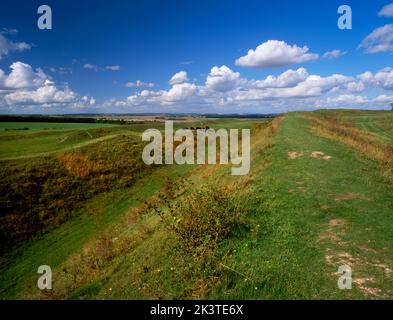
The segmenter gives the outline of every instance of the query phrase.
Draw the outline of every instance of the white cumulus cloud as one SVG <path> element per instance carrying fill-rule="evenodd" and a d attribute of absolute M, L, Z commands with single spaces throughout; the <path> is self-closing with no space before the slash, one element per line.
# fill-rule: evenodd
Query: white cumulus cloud
<path fill-rule="evenodd" d="M 175 73 L 169 81 L 169 84 L 173 85 L 178 84 L 180 84 L 188 81 L 189 80 L 186 72 L 185 71 L 181 71 L 176 73 Z"/>
<path fill-rule="evenodd" d="M 393 103 L 393 95 L 387 95 L 383 94 L 385 95 L 380 95 L 375 98 L 374 100 L 376 103 L 387 104 Z"/>
<path fill-rule="evenodd" d="M 27 88 L 32 87 L 36 87 L 40 86 L 45 83 L 48 78 L 41 69 L 34 71 L 30 65 L 20 62 L 15 62 L 10 66 L 11 72 L 7 75 L 5 75 L 4 71 L 0 69 L 0 88 L 11 89 Z"/>
<path fill-rule="evenodd" d="M 331 59 L 335 59 L 345 55 L 346 53 L 347 55 L 347 51 L 343 52 L 341 50 L 335 49 L 336 50 L 328 51 L 325 53 L 324 52 L 323 58 Z"/>
<path fill-rule="evenodd" d="M 378 14 L 379 16 L 388 17 L 393 17 L 393 3 L 386 5 L 382 8 Z"/>
<path fill-rule="evenodd" d="M 239 82 L 240 78 L 240 73 L 234 72 L 229 68 L 224 65 L 220 67 L 216 66 L 212 68 L 206 79 L 206 87 L 212 90 L 217 91 L 224 92 L 232 90 Z"/>
<path fill-rule="evenodd" d="M 10 52 L 15 51 L 19 52 L 30 49 L 31 45 L 24 42 L 15 42 L 8 40 L 1 32 L 0 34 L 0 59 L 1 61 L 2 57 L 8 55 Z"/>
<path fill-rule="evenodd" d="M 310 53 L 308 46 L 300 47 L 296 45 L 290 45 L 283 41 L 269 40 L 261 44 L 254 50 L 250 49 L 246 55 L 241 57 L 236 60 L 236 65 L 246 67 L 264 68 L 275 67 L 280 67 L 293 64 L 297 64 L 315 60 L 319 58 L 318 54 Z"/>
<path fill-rule="evenodd" d="M 195 84 L 184 82 L 186 83 L 181 83 L 173 85 L 173 86 L 169 91 L 163 92 L 163 93 L 160 100 L 164 103 L 171 103 L 186 100 L 186 99 L 194 96 L 198 90 L 197 86 Z"/>
<path fill-rule="evenodd" d="M 393 52 L 393 24 L 387 24 L 386 26 L 380 27 L 376 29 L 370 34 L 365 38 L 363 40 L 359 46 L 359 48 L 363 48 L 366 53 Z"/>
<path fill-rule="evenodd" d="M 343 106 L 345 107 L 345 106 L 357 104 L 363 104 L 368 102 L 368 100 L 366 96 L 353 95 L 349 94 L 344 94 L 333 98 L 328 98 L 327 101 L 328 104 L 331 103 Z"/>
<path fill-rule="evenodd" d="M 98 71 L 98 66 L 93 64 L 87 63 L 83 65 L 83 68 L 86 69 L 91 70 Z"/>
<path fill-rule="evenodd" d="M 383 69 L 379 71 L 374 74 L 371 72 L 366 72 L 359 75 L 358 78 L 359 79 L 364 83 L 370 86 L 371 86 L 387 90 L 393 90 L 393 68 L 388 67 Z"/>
<path fill-rule="evenodd" d="M 185 81 L 185 75 L 181 76 L 181 81 L 174 81 L 170 89 L 166 90 L 143 90 L 132 95 L 125 100 L 111 101 L 107 103 L 117 107 L 123 108 L 122 111 L 126 111 L 128 107 L 141 111 L 145 108 L 162 112 L 162 107 L 172 107 L 164 110 L 189 110 L 200 111 L 199 107 L 208 112 L 223 108 L 239 108 L 243 107 L 252 108 L 264 108 L 270 112 L 277 107 L 281 110 L 304 109 L 311 109 L 317 106 L 324 106 L 344 104 L 348 106 L 352 103 L 357 106 L 369 103 L 366 97 L 353 94 L 366 90 L 366 85 L 371 85 L 371 79 L 366 83 L 360 77 L 354 77 L 337 74 L 322 76 L 314 74 L 309 74 L 305 68 L 294 70 L 290 69 L 278 75 L 271 75 L 259 80 L 242 78 L 239 72 L 235 72 L 226 66 L 213 66 L 206 78 L 204 85 L 199 85 Z M 373 80 L 377 75 L 371 74 Z"/>
<path fill-rule="evenodd" d="M 140 80 L 138 80 L 134 82 L 127 82 L 124 86 L 128 88 L 129 88 L 138 87 L 136 88 L 143 87 L 153 87 L 156 85 L 152 82 L 144 82 Z"/>
<path fill-rule="evenodd" d="M 176 103 L 180 103 L 189 100 L 194 100 L 198 98 L 199 91 L 199 87 L 192 83 L 187 82 L 188 78 L 186 72 L 181 71 L 172 76 L 169 82 L 171 84 L 171 88 L 168 90 L 160 90 L 156 91 L 152 90 L 143 90 L 128 97 L 125 103 L 133 106 L 146 105 L 172 105 Z"/>
<path fill-rule="evenodd" d="M 106 66 L 105 69 L 111 71 L 118 71 L 120 70 L 120 66 L 118 65 L 113 65 L 109 66 Z"/>
<path fill-rule="evenodd" d="M 56 88 L 53 82 L 47 80 L 43 86 L 35 90 L 22 90 L 13 92 L 5 95 L 5 101 L 9 104 L 44 104 L 42 105 L 51 104 L 73 102 L 76 100 L 76 94 L 67 87 L 63 91 Z"/>
<path fill-rule="evenodd" d="M 305 68 L 300 68 L 296 70 L 289 69 L 278 76 L 270 75 L 264 80 L 257 80 L 252 83 L 257 88 L 280 88 L 293 87 L 307 79 L 309 74 Z"/>
<path fill-rule="evenodd" d="M 8 75 L 0 68 L 0 110 L 11 110 L 15 112 L 22 110 L 27 110 L 35 112 L 40 112 L 44 109 L 53 110 L 58 106 L 63 113 L 70 109 L 79 108 L 84 108 L 95 105 L 97 101 L 92 97 L 84 96 L 82 97 L 70 89 L 67 84 L 63 85 L 59 87 L 40 69 L 35 70 L 29 65 L 20 61 L 12 63 L 10 67 L 11 71 Z"/>

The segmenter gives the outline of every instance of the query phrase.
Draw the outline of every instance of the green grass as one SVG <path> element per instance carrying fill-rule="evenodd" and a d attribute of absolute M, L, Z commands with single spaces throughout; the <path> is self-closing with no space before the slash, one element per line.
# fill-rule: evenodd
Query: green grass
<path fill-rule="evenodd" d="M 357 126 L 362 129 L 369 131 L 375 134 L 382 140 L 389 143 L 393 144 L 393 112 L 387 114 L 378 114 L 374 116 L 367 116 L 360 118 L 357 122 Z"/>
<path fill-rule="evenodd" d="M 0 160 L 14 160 L 22 158 L 49 156 L 60 151 L 65 151 L 86 146 L 110 139 L 120 135 L 132 135 L 139 136 L 144 130 L 154 127 L 163 130 L 165 125 L 156 123 L 136 124 L 119 126 L 115 126 L 103 124 L 55 123 L 22 123 L 0 122 Z M 218 120 L 207 120 L 202 122 L 188 123 L 175 123 L 174 129 L 196 126 L 203 126 L 208 125 L 215 129 L 222 128 L 250 128 L 252 122 L 246 120 L 224 119 Z M 24 128 L 26 126 L 34 130 L 8 131 L 1 131 L 2 128 Z M 53 130 L 45 130 L 49 128 L 53 128 Z"/>
<path fill-rule="evenodd" d="M 366 282 L 364 286 L 381 290 L 381 296 L 392 297 L 392 282 L 381 267 L 375 265 L 380 264 L 392 270 L 393 252 L 391 244 L 393 240 L 393 223 L 391 195 L 392 189 L 379 170 L 378 165 L 359 156 L 356 152 L 337 142 L 317 137 L 308 130 L 306 120 L 300 118 L 298 114 L 291 114 L 286 117 L 275 139 L 275 145 L 271 153 L 271 165 L 259 176 L 255 185 L 255 193 L 266 196 L 267 214 L 251 217 L 260 227 L 259 237 L 230 240 L 222 249 L 236 253 L 225 263 L 237 272 L 229 272 L 226 280 L 212 291 L 210 298 L 261 299 L 339 299 L 350 298 L 354 299 L 376 297 L 367 294 L 355 284 L 353 290 L 342 291 L 337 288 L 337 278 L 334 274 L 340 265 L 345 263 L 352 264 L 354 280 L 368 278 L 374 280 Z M 329 238 L 317 241 L 328 232 L 329 224 L 333 219 L 341 219 L 345 221 L 344 230 L 340 241 L 333 241 Z M 333 157 L 330 161 L 310 157 L 311 151 L 321 151 Z M 359 194 L 358 198 L 345 201 L 335 201 L 336 196 L 351 193 Z M 287 154 L 290 151 L 304 152 L 304 155 L 294 160 L 289 160 Z M 337 259 L 339 253 L 345 253 L 353 257 L 355 263 L 349 258 Z M 332 256 L 332 265 L 326 262 L 327 256 Z M 340 232 L 339 228 L 332 233 Z"/>
<path fill-rule="evenodd" d="M 88 207 L 98 208 L 100 212 L 98 218 L 87 210 L 83 209 L 73 218 L 48 234 L 32 239 L 26 244 L 20 247 L 10 255 L 2 258 L 0 281 L 0 299 L 14 299 L 22 292 L 35 286 L 36 272 L 39 265 L 45 264 L 55 268 L 76 252 L 81 249 L 83 245 L 117 222 L 128 211 L 156 192 L 162 187 L 166 177 L 171 178 L 185 176 L 192 166 L 165 166 L 156 170 L 148 176 L 141 179 L 133 186 L 125 190 L 117 190 L 99 195 L 88 203 Z"/>
<path fill-rule="evenodd" d="M 112 124 L 92 123 L 61 123 L 27 122 L 0 122 L 0 134 L 12 132 L 13 131 L 6 131 L 6 129 L 13 130 L 28 128 L 30 130 L 35 130 L 33 131 L 42 130 L 49 130 L 54 129 L 52 130 L 65 129 L 89 129 L 103 127 L 108 127 L 113 126 Z"/>
<path fill-rule="evenodd" d="M 75 131 L 64 133 L 59 133 L 43 135 L 24 137 L 14 139 L 0 140 L 1 151 L 0 152 L 0 160 L 12 160 L 35 157 L 41 157 L 48 156 L 61 151 L 68 151 L 77 148 L 79 148 L 109 140 L 122 135 L 136 135 L 135 133 L 128 131 L 120 131 L 116 133 L 95 137 L 94 132 L 87 131 Z"/>
<path fill-rule="evenodd" d="M 50 130 L 39 130 L 31 132 L 27 131 L 18 131 L 8 134 L 0 135 L 0 160 L 13 160 L 22 158 L 47 156 L 57 152 L 70 150 L 74 148 L 78 148 L 110 139 L 120 135 L 139 135 L 138 132 L 133 131 L 134 127 L 130 126 L 112 126 L 100 127 L 87 129 Z"/>
<path fill-rule="evenodd" d="M 354 124 L 357 128 L 373 133 L 380 142 L 388 143 L 393 144 L 393 111 L 388 111 L 356 110 L 322 110 L 324 114 L 332 116 Z"/>
<path fill-rule="evenodd" d="M 318 137 L 309 131 L 307 121 L 298 114 L 290 114 L 283 122 L 274 140 L 274 147 L 269 151 L 270 165 L 258 174 L 252 186 L 256 200 L 248 217 L 249 230 L 236 233 L 222 243 L 213 262 L 214 266 L 206 266 L 197 272 L 197 277 L 185 266 L 171 248 L 173 239 L 165 234 L 165 229 L 158 226 L 136 247 L 105 265 L 100 272 L 102 276 L 92 279 L 92 283 L 81 287 L 72 293 L 70 298 L 137 299 L 157 298 L 172 299 L 199 297 L 199 287 L 205 285 L 209 288 L 202 297 L 213 299 L 355 299 L 392 297 L 392 283 L 384 268 L 392 270 L 393 252 L 391 245 L 393 238 L 393 224 L 391 194 L 391 185 L 385 181 L 377 164 L 365 159 L 353 150 L 338 142 Z M 351 264 L 355 283 L 352 290 L 340 290 L 337 286 L 338 277 L 335 273 L 341 264 Z M 310 157 L 311 151 L 321 151 L 333 157 L 330 161 Z M 337 218 L 345 222 L 344 227 L 329 230 L 329 224 Z M 303 151 L 304 155 L 295 160 L 288 159 L 288 151 Z M 338 201 L 334 198 L 350 193 L 359 194 L 355 199 Z M 154 224 L 154 217 L 144 217 L 139 224 Z M 267 154 L 263 153 L 254 159 L 254 164 L 266 160 Z M 360 285 L 362 279 L 371 279 Z M 378 295 L 370 294 L 368 290 Z"/>
<path fill-rule="evenodd" d="M 3 257 L 0 280 L 0 298 L 44 298 L 35 287 L 37 266 L 49 263 L 54 271 L 55 286 L 64 284 L 65 271 L 70 265 L 80 269 L 78 283 L 65 291 L 62 298 L 77 299 L 190 299 L 197 298 L 220 299 L 336 299 L 393 298 L 392 274 L 393 264 L 393 217 L 392 186 L 384 177 L 380 165 L 342 143 L 317 136 L 309 127 L 309 122 L 299 113 L 288 113 L 273 138 L 262 140 L 265 145 L 254 135 L 251 141 L 258 141 L 253 150 L 252 172 L 255 176 L 248 186 L 250 202 L 240 200 L 249 209 L 245 215 L 246 224 L 234 230 L 228 238 L 221 243 L 207 263 L 202 263 L 176 250 L 176 238 L 165 226 L 157 215 L 149 211 L 142 214 L 130 226 L 119 223 L 128 211 L 164 187 L 165 175 L 174 178 L 189 175 L 192 166 L 165 166 L 144 177 L 129 189 L 109 192 L 93 198 L 90 202 L 92 208 L 102 208 L 102 212 L 92 216 L 86 210 L 50 233 L 34 240 L 19 249 L 10 257 Z M 83 248 L 97 245 L 94 239 L 105 233 L 117 241 L 131 241 L 125 250 L 104 262 L 97 270 L 85 268 L 87 262 L 77 256 Z M 360 128 L 365 118 L 376 127 L 364 128 L 382 136 L 390 133 L 389 125 L 382 120 L 387 114 L 343 111 L 338 114 Z M 220 184 L 232 184 L 239 178 L 227 176 L 225 167 L 215 171 L 209 166 L 197 168 L 187 180 L 194 182 L 194 189 L 208 180 Z M 351 265 L 353 274 L 353 290 L 340 290 L 337 286 L 337 269 L 344 264 Z M 203 124 L 212 127 L 251 127 L 250 121 L 224 119 Z M 319 151 L 333 158 L 329 160 L 311 157 L 313 151 Z M 298 152 L 297 159 L 289 159 L 288 152 Z M 183 124 L 188 127 L 200 124 Z"/>
<path fill-rule="evenodd" d="M 99 195 L 88 201 L 84 209 L 74 213 L 74 217 L 54 230 L 42 236 L 33 238 L 9 255 L 2 257 L 1 262 L 2 275 L 0 277 L 1 289 L 0 298 L 14 298 L 35 284 L 37 266 L 46 263 L 55 268 L 65 261 L 73 254 L 79 251 L 86 243 L 117 222 L 124 214 L 162 188 L 166 178 L 180 178 L 189 172 L 194 166 L 163 166 L 142 179 L 137 181 L 135 185 L 125 190 L 116 190 Z M 0 142 L 2 154 L 15 157 L 6 161 L 14 164 L 17 157 L 20 161 L 29 162 L 32 156 L 49 156 L 60 151 L 67 151 L 76 148 L 94 147 L 94 144 L 99 144 L 109 139 L 124 135 L 138 135 L 143 131 L 153 126 L 163 130 L 163 124 L 141 124 L 128 126 L 114 126 L 109 128 L 84 130 L 77 129 L 69 130 L 43 130 L 32 133 L 23 131 L 14 133 L 12 139 L 4 137 Z M 221 122 L 217 120 L 216 125 L 220 127 L 227 125 L 230 121 Z M 92 208 L 100 212 L 93 215 L 85 208 Z M 58 145 L 65 137 L 69 137 L 59 149 Z M 176 124 L 174 128 L 182 128 L 185 124 Z"/>

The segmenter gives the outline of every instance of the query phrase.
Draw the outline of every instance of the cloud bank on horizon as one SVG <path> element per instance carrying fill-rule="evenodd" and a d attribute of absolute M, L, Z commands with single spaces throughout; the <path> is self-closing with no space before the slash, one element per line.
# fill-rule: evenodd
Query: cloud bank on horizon
<path fill-rule="evenodd" d="M 380 26 L 376 26 L 360 42 L 357 47 L 350 50 L 343 48 L 333 48 L 324 52 L 317 52 L 309 45 L 290 43 L 283 40 L 266 39 L 233 60 L 232 64 L 226 63 L 211 66 L 202 78 L 193 78 L 185 68 L 196 63 L 180 63 L 182 70 L 174 70 L 169 76 L 166 84 L 148 80 L 131 79 L 120 86 L 124 90 L 133 90 L 127 97 L 112 97 L 98 101 L 93 94 L 79 93 L 71 88 L 70 83 L 53 79 L 62 74 L 72 77 L 73 73 L 70 69 L 60 66 L 47 67 L 50 74 L 41 67 L 35 67 L 25 61 L 12 60 L 14 53 L 23 52 L 27 58 L 29 51 L 39 50 L 39 46 L 22 41 L 15 41 L 10 38 L 20 33 L 15 29 L 3 29 L 0 33 L 0 62 L 5 59 L 13 61 L 6 67 L 0 68 L 0 113 L 67 113 L 90 112 L 181 112 L 210 113 L 253 112 L 270 113 L 297 110 L 313 110 L 317 108 L 388 108 L 393 101 L 393 69 L 391 65 L 373 71 L 364 66 L 364 70 L 355 74 L 345 74 L 338 72 L 319 74 L 309 71 L 309 67 L 324 61 L 331 62 L 330 69 L 334 69 L 334 62 L 351 55 L 353 51 L 360 51 L 365 55 L 385 54 L 391 56 L 393 52 L 393 23 Z M 118 74 L 122 72 L 127 73 L 120 64 L 108 64 L 76 61 L 72 64 L 82 72 L 92 72 L 96 77 L 101 73 Z M 374 14 L 382 19 L 393 18 L 393 3 L 384 6 Z M 256 75 L 263 71 L 268 73 L 261 77 L 243 76 L 251 69 Z M 108 87 L 114 84 L 108 83 Z"/>

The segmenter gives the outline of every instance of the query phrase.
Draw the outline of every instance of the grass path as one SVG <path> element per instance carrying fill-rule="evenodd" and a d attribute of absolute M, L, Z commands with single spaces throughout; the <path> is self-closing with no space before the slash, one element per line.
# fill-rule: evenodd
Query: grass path
<path fill-rule="evenodd" d="M 262 195 L 261 206 L 267 206 L 267 214 L 257 215 L 251 218 L 261 227 L 258 236 L 231 240 L 224 249 L 234 253 L 225 264 L 237 272 L 230 272 L 227 279 L 211 293 L 210 298 L 266 298 L 283 299 L 316 298 L 320 299 L 365 298 L 393 298 L 393 247 L 393 213 L 392 188 L 383 178 L 377 165 L 373 162 L 365 159 L 348 147 L 340 143 L 313 135 L 308 129 L 308 122 L 299 114 L 288 114 L 282 124 L 275 138 L 275 145 L 271 152 L 271 164 L 258 178 L 255 184 L 255 192 Z M 336 273 L 339 266 L 345 264 L 351 266 L 353 274 L 353 290 L 339 290 L 337 286 L 338 275 Z M 311 157 L 312 151 L 319 151 L 333 158 L 327 160 Z M 289 159 L 288 152 L 297 152 L 296 159 Z"/>

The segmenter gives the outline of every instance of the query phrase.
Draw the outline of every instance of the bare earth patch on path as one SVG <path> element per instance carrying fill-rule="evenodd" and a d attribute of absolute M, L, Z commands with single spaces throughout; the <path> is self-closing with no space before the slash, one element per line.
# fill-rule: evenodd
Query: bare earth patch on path
<path fill-rule="evenodd" d="M 315 159 L 331 160 L 334 157 L 325 154 L 324 152 L 318 151 L 312 151 L 311 153 L 311 157 Z M 288 151 L 288 159 L 293 160 L 294 160 L 303 156 L 304 156 L 304 152 L 302 150 L 301 152 L 295 151 Z"/>
<path fill-rule="evenodd" d="M 338 195 L 333 199 L 338 202 L 352 200 L 356 200 L 354 199 L 361 200 L 371 200 L 363 195 L 356 193 L 355 193 L 350 192 L 345 194 L 339 195 Z"/>
<path fill-rule="evenodd" d="M 375 278 L 365 275 L 364 270 L 370 270 L 370 268 L 378 269 L 383 272 L 387 278 L 391 278 L 392 270 L 385 264 L 375 257 L 371 259 L 365 259 L 359 254 L 353 254 L 348 252 L 351 247 L 350 243 L 341 239 L 346 235 L 347 220 L 336 218 L 330 220 L 325 231 L 319 236 L 318 241 L 327 241 L 335 245 L 337 249 L 333 249 L 329 247 L 326 249 L 325 262 L 329 265 L 338 268 L 343 265 L 347 265 L 351 267 L 352 271 L 352 283 L 361 291 L 368 296 L 376 298 L 383 298 L 387 296 L 382 290 L 376 287 L 378 284 Z M 375 250 L 358 247 L 363 251 L 373 252 L 377 253 Z M 337 278 L 342 275 L 335 271 L 332 275 Z"/>
<path fill-rule="evenodd" d="M 289 151 L 288 154 L 288 159 L 293 160 L 298 159 L 296 158 L 301 157 L 305 154 L 303 152 L 291 151 Z"/>
<path fill-rule="evenodd" d="M 316 159 L 331 160 L 332 158 L 332 156 L 327 155 L 326 156 L 324 152 L 318 151 L 312 151 L 311 156 L 311 157 Z"/>

